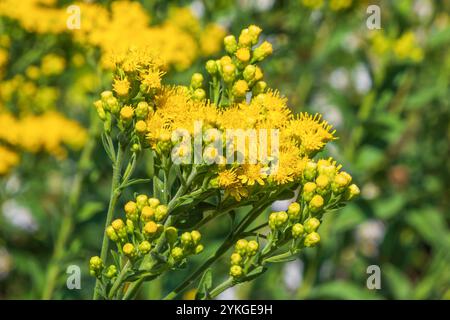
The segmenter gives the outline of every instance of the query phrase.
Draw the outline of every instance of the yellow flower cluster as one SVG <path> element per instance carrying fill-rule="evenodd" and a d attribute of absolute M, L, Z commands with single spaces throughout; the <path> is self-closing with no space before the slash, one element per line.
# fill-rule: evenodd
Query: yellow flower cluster
<path fill-rule="evenodd" d="M 110 8 L 96 3 L 74 2 L 78 6 L 82 17 L 80 29 L 71 30 L 67 28 L 66 21 L 69 17 L 65 7 L 57 7 L 57 0 L 22 0 L 18 2 L 13 0 L 3 0 L 0 4 L 0 15 L 6 16 L 19 21 L 22 26 L 29 32 L 46 33 L 59 33 L 68 32 L 72 34 L 76 40 L 86 45 L 100 47 L 102 55 L 101 59 L 103 67 L 108 68 L 114 67 L 108 59 L 112 52 L 119 53 L 124 52 L 133 46 L 140 47 L 146 47 L 150 46 L 164 58 L 168 65 L 173 66 L 177 69 L 184 69 L 190 66 L 198 56 L 215 54 L 220 49 L 221 41 L 225 31 L 219 25 L 211 24 L 202 27 L 199 21 L 188 8 L 175 8 L 170 11 L 167 19 L 159 25 L 150 25 L 150 16 L 139 2 L 129 1 L 112 1 Z"/>
<path fill-rule="evenodd" d="M 353 0 L 329 0 L 328 4 L 329 8 L 333 11 L 338 11 L 343 10 L 349 8 L 352 4 Z M 321 9 L 325 4 L 324 0 L 301 0 L 303 5 L 311 9 Z"/>
<path fill-rule="evenodd" d="M 381 31 L 376 31 L 376 33 L 372 36 L 371 40 L 371 44 L 373 49 L 377 54 L 385 56 L 393 56 L 396 60 L 401 61 L 410 61 L 416 63 L 418 63 L 422 61 L 424 57 L 424 51 L 419 45 L 418 41 L 415 35 L 412 31 L 408 31 L 404 33 L 397 39 L 393 39 L 387 36 Z"/>
<path fill-rule="evenodd" d="M 13 167 L 19 163 L 19 157 L 17 153 L 1 145 L 0 146 L 0 176 L 4 175 L 10 172 L 10 171 Z"/>
<path fill-rule="evenodd" d="M 0 141 L 15 148 L 28 152 L 36 153 L 41 151 L 46 152 L 56 157 L 61 158 L 65 157 L 67 152 L 64 146 L 67 146 L 72 149 L 76 150 L 81 148 L 85 142 L 87 135 L 86 130 L 74 121 L 68 119 L 56 112 L 48 112 L 41 115 L 27 115 L 19 119 L 6 112 L 0 113 Z"/>

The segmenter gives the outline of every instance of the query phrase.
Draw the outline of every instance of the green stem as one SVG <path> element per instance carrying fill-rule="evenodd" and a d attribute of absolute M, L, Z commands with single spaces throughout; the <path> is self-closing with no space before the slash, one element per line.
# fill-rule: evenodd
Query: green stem
<path fill-rule="evenodd" d="M 116 204 L 121 192 L 119 188 L 120 183 L 121 173 L 122 164 L 124 156 L 124 148 L 119 142 L 117 154 L 114 164 L 113 162 L 113 175 L 112 179 L 110 196 L 109 205 L 106 218 L 104 230 L 107 228 L 111 222 Z M 109 244 L 109 239 L 104 231 L 101 252 L 100 256 L 103 262 L 106 262 L 107 255 Z M 99 299 L 99 294 L 100 280 L 97 279 L 94 291 L 94 296 L 92 297 L 96 300 Z"/>
<path fill-rule="evenodd" d="M 123 282 L 123 280 L 128 270 L 131 265 L 129 259 L 122 269 L 115 281 L 108 295 L 109 300 L 110 299 L 113 299 L 118 289 L 119 289 Z"/>
<path fill-rule="evenodd" d="M 228 279 L 219 285 L 211 291 L 209 296 L 213 299 L 214 298 L 227 289 L 232 287 L 236 284 L 233 278 L 229 277 Z"/>

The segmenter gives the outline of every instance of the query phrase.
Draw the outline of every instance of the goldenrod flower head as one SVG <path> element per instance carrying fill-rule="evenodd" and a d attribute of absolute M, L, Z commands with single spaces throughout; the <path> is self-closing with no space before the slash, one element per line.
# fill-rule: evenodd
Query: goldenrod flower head
<path fill-rule="evenodd" d="M 151 206 L 149 207 L 156 208 L 160 203 L 159 199 L 155 198 L 149 198 L 148 200 L 148 204 Z"/>
<path fill-rule="evenodd" d="M 217 73 L 218 69 L 216 61 L 212 60 L 208 60 L 206 63 L 206 68 L 207 72 L 211 75 L 215 75 Z"/>
<path fill-rule="evenodd" d="M 257 66 L 256 67 L 254 79 L 256 81 L 258 81 L 262 79 L 264 75 L 261 68 Z"/>
<path fill-rule="evenodd" d="M 108 226 L 106 229 L 106 233 L 109 239 L 114 242 L 119 240 L 119 238 L 116 232 L 115 233 L 115 229 L 111 226 Z"/>
<path fill-rule="evenodd" d="M 252 39 L 252 43 L 253 45 L 257 43 L 258 41 L 259 35 L 261 34 L 262 30 L 261 28 L 255 25 L 250 25 L 248 28 L 248 33 Z"/>
<path fill-rule="evenodd" d="M 268 57 L 268 56 L 272 54 L 273 50 L 272 45 L 270 42 L 266 41 L 264 41 L 261 45 L 256 48 L 253 53 L 253 57 L 255 61 L 261 61 Z"/>
<path fill-rule="evenodd" d="M 304 242 L 305 247 L 312 247 L 319 243 L 320 241 L 320 236 L 317 232 L 313 232 L 306 235 Z"/>
<path fill-rule="evenodd" d="M 301 208 L 299 203 L 298 202 L 294 202 L 289 205 L 288 210 L 287 212 L 291 220 L 293 219 L 297 219 L 299 217 L 300 211 Z"/>
<path fill-rule="evenodd" d="M 141 253 L 146 254 L 151 251 L 151 246 L 150 242 L 149 242 L 145 240 L 143 241 L 139 244 L 138 248 Z"/>
<path fill-rule="evenodd" d="M 309 208 L 310 208 L 312 212 L 316 212 L 323 208 L 324 202 L 324 200 L 322 196 L 320 195 L 314 195 L 310 202 L 309 203 Z"/>
<path fill-rule="evenodd" d="M 314 181 L 316 177 L 317 173 L 317 163 L 316 163 L 313 161 L 308 161 L 305 166 L 305 168 L 303 172 L 303 177 L 308 181 Z"/>
<path fill-rule="evenodd" d="M 242 256 L 246 256 L 247 252 L 248 242 L 246 239 L 240 239 L 236 242 L 235 247 L 235 251 L 241 255 Z"/>
<path fill-rule="evenodd" d="M 129 121 L 133 118 L 134 114 L 134 109 L 130 106 L 125 106 L 121 108 L 120 113 L 120 117 L 122 121 Z"/>
<path fill-rule="evenodd" d="M 234 169 L 229 169 L 227 170 L 226 170 L 219 172 L 218 177 L 218 182 L 220 187 L 224 187 L 225 188 L 235 185 L 238 181 L 237 175 Z"/>
<path fill-rule="evenodd" d="M 98 277 L 100 276 L 104 266 L 103 262 L 101 258 L 97 256 L 94 256 L 90 258 L 89 265 L 90 274 L 93 276 Z"/>
<path fill-rule="evenodd" d="M 243 270 L 241 266 L 237 265 L 232 265 L 230 269 L 230 276 L 234 278 L 238 278 L 242 276 L 243 274 Z"/>
<path fill-rule="evenodd" d="M 119 231 L 125 227 L 125 225 L 122 219 L 118 219 L 114 220 L 111 224 L 111 225 L 114 229 L 115 231 Z"/>
<path fill-rule="evenodd" d="M 185 247 L 189 247 L 193 245 L 193 241 L 191 233 L 187 232 L 184 232 L 181 236 L 180 240 L 181 240 L 182 245 Z"/>
<path fill-rule="evenodd" d="M 143 233 L 148 237 L 150 237 L 156 234 L 158 230 L 158 227 L 156 223 L 152 221 L 150 221 L 146 223 L 143 229 Z"/>
<path fill-rule="evenodd" d="M 248 242 L 247 247 L 247 254 L 250 256 L 252 256 L 256 254 L 259 248 L 259 243 L 254 240 L 252 240 Z"/>
<path fill-rule="evenodd" d="M 204 89 L 200 88 L 196 89 L 195 90 L 193 96 L 194 100 L 199 101 L 201 101 L 205 99 L 206 97 L 206 93 Z"/>
<path fill-rule="evenodd" d="M 129 243 L 125 243 L 127 244 L 124 244 L 122 249 L 124 254 L 128 257 L 131 258 L 135 256 L 136 252 L 135 252 L 136 250 L 133 244 Z"/>
<path fill-rule="evenodd" d="M 356 184 L 352 184 L 347 188 L 346 192 L 346 196 L 345 197 L 347 201 L 351 200 L 352 199 L 360 194 L 360 190 Z"/>
<path fill-rule="evenodd" d="M 147 102 L 143 101 L 142 101 L 138 103 L 136 108 L 135 111 L 136 117 L 140 119 L 145 119 L 149 113 L 150 107 Z"/>
<path fill-rule="evenodd" d="M 307 219 L 304 224 L 304 228 L 307 233 L 311 233 L 317 230 L 320 225 L 320 221 L 316 218 L 312 217 L 312 218 Z"/>
<path fill-rule="evenodd" d="M 256 67 L 253 65 L 247 65 L 244 69 L 243 74 L 244 80 L 246 80 L 248 82 L 252 81 L 254 79 L 256 71 Z"/>
<path fill-rule="evenodd" d="M 117 267 L 115 265 L 112 265 L 108 266 L 108 267 L 105 272 L 105 276 L 110 279 L 114 278 L 117 274 Z"/>
<path fill-rule="evenodd" d="M 191 237 L 194 244 L 195 245 L 199 244 L 199 243 L 201 239 L 201 233 L 199 231 L 195 230 L 194 230 L 192 231 L 191 232 Z"/>
<path fill-rule="evenodd" d="M 176 241 L 178 237 L 178 232 L 176 228 L 171 226 L 165 229 L 165 235 L 167 240 L 170 244 L 174 244 Z"/>
<path fill-rule="evenodd" d="M 114 91 L 120 96 L 122 97 L 128 95 L 130 88 L 130 83 L 126 77 L 124 79 L 116 78 L 114 79 L 113 86 Z"/>
<path fill-rule="evenodd" d="M 143 73 L 141 73 L 140 77 L 142 86 L 143 84 L 144 92 L 149 93 L 153 90 L 162 88 L 161 87 L 161 81 L 162 77 L 164 74 L 164 72 L 157 70 L 148 70 L 147 72 Z"/>
<path fill-rule="evenodd" d="M 156 221 L 160 221 L 164 220 L 168 213 L 168 209 L 166 205 L 158 205 L 155 210 L 155 216 L 154 216 Z"/>
<path fill-rule="evenodd" d="M 136 214 L 137 206 L 135 202 L 133 201 L 129 201 L 125 204 L 124 209 L 127 216 L 132 216 Z"/>
<path fill-rule="evenodd" d="M 238 60 L 243 63 L 248 63 L 250 60 L 251 56 L 250 49 L 246 47 L 242 47 L 237 50 L 235 54 Z"/>
<path fill-rule="evenodd" d="M 228 64 L 222 65 L 222 72 L 224 81 L 228 83 L 232 82 L 235 78 L 235 73 L 236 69 L 235 65 L 231 63 L 226 63 Z"/>
<path fill-rule="evenodd" d="M 141 219 L 146 222 L 147 222 L 153 219 L 155 214 L 155 209 L 149 206 L 144 206 L 141 211 Z"/>
<path fill-rule="evenodd" d="M 184 252 L 182 248 L 178 247 L 174 247 L 171 251 L 171 255 L 174 260 L 177 261 L 181 260 L 184 256 Z"/>
<path fill-rule="evenodd" d="M 298 238 L 302 236 L 304 233 L 304 228 L 302 224 L 298 223 L 297 223 L 292 226 L 292 235 L 294 238 Z"/>
<path fill-rule="evenodd" d="M 111 91 L 107 90 L 108 91 L 104 91 L 99 95 L 101 96 L 101 100 L 106 103 L 108 100 L 108 99 L 113 97 L 113 93 Z"/>
<path fill-rule="evenodd" d="M 143 134 L 147 132 L 147 125 L 145 121 L 141 120 L 140 120 L 136 122 L 135 127 L 136 132 L 140 134 Z"/>
<path fill-rule="evenodd" d="M 250 34 L 248 29 L 243 29 L 240 34 L 239 39 L 239 46 L 242 47 L 251 47 L 253 39 L 251 34 L 250 36 Z"/>
<path fill-rule="evenodd" d="M 265 183 L 264 179 L 268 178 L 267 177 L 267 174 L 265 168 L 261 165 L 263 164 L 257 163 L 259 164 L 243 164 L 241 168 L 240 173 L 238 177 L 243 184 L 246 184 L 251 186 L 255 184 L 256 181 L 259 185 L 264 185 Z"/>
<path fill-rule="evenodd" d="M 138 208 L 140 209 L 147 204 L 147 201 L 148 199 L 147 195 L 143 194 L 139 194 L 136 198 L 136 203 Z"/>
<path fill-rule="evenodd" d="M 316 179 L 316 181 L 315 181 L 318 188 L 323 189 L 327 188 L 328 187 L 330 182 L 328 176 L 324 175 L 325 174 L 320 174 Z"/>
<path fill-rule="evenodd" d="M 233 87 L 233 95 L 238 98 L 244 98 L 246 94 L 249 89 L 247 82 L 244 80 L 240 80 L 236 81 Z"/>
<path fill-rule="evenodd" d="M 203 86 L 204 77 L 203 76 L 201 73 L 194 73 L 191 78 L 191 87 L 195 89 L 200 88 Z"/>
<path fill-rule="evenodd" d="M 237 43 L 236 39 L 234 35 L 228 35 L 223 39 L 225 49 L 229 54 L 233 54 L 237 49 Z"/>
<path fill-rule="evenodd" d="M 243 262 L 243 258 L 242 257 L 239 253 L 235 252 L 231 255 L 230 259 L 231 261 L 232 266 L 233 265 L 239 265 Z"/>

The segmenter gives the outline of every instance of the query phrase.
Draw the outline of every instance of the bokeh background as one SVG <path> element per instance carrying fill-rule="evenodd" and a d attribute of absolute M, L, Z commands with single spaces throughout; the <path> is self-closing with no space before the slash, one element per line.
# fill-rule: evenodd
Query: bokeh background
<path fill-rule="evenodd" d="M 417 0 L 382 1 L 320 0 L 117 1 L 0 0 L 0 299 L 91 299 L 94 280 L 88 276 L 87 257 L 99 253 L 111 176 L 110 164 L 99 139 L 100 128 L 92 103 L 101 91 L 111 86 L 109 52 L 133 46 L 149 46 L 160 52 L 166 62 L 166 82 L 188 84 L 193 72 L 202 71 L 206 59 L 220 57 L 223 35 L 237 33 L 245 26 L 256 24 L 263 28 L 263 38 L 274 43 L 274 55 L 264 63 L 265 80 L 289 99 L 289 106 L 296 111 L 320 112 L 336 128 L 339 138 L 323 151 L 344 165 L 362 189 L 359 200 L 325 217 L 321 246 L 300 255 L 298 259 L 283 265 L 274 265 L 257 280 L 226 291 L 220 298 L 297 299 L 450 299 L 450 146 L 450 3 L 445 1 Z M 189 267 L 146 285 L 138 298 L 157 299 L 169 291 L 201 261 L 197 256 Z M 206 254 L 217 246 L 225 236 L 222 219 L 208 226 Z M 68 290 L 66 268 L 74 263 L 82 269 L 81 290 Z M 381 290 L 369 290 L 366 286 L 368 265 L 379 265 L 381 272 Z M 381 30 L 370 30 L 366 24 L 369 4 L 378 5 L 381 10 Z M 68 29 L 68 8 L 74 3 L 81 11 L 80 29 Z M 215 265 L 214 274 L 218 280 L 226 277 L 228 261 L 224 258 Z M 122 202 L 134 192 L 152 190 L 145 185 L 125 193 Z M 144 178 L 149 169 L 144 161 L 136 174 Z M 179 298 L 192 298 L 191 289 Z"/>

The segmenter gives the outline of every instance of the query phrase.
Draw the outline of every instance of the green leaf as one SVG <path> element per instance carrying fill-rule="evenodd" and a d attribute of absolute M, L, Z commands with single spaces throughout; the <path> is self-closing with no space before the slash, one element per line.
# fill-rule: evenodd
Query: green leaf
<path fill-rule="evenodd" d="M 201 300 L 206 299 L 209 295 L 209 291 L 211 290 L 212 286 L 212 275 L 211 268 L 208 268 L 203 274 L 201 279 L 200 280 L 197 288 L 198 290 L 196 294 L 196 299 Z"/>
<path fill-rule="evenodd" d="M 427 208 L 425 209 L 412 211 L 406 216 L 406 220 L 409 225 L 416 230 L 423 239 L 432 246 L 437 249 L 441 248 L 445 248 L 450 252 L 450 234 L 447 229 L 447 224 L 444 215 L 438 211 L 433 208 Z"/>
<path fill-rule="evenodd" d="M 318 286 L 313 289 L 308 296 L 308 298 L 313 299 L 338 299 L 343 300 L 366 299 L 378 299 L 382 298 L 373 290 L 366 289 L 366 284 L 362 283 L 358 285 L 349 282 L 339 281 L 328 282 Z"/>
<path fill-rule="evenodd" d="M 267 269 L 267 267 L 262 266 L 258 266 L 246 275 L 243 279 L 243 281 L 250 281 L 256 278 L 266 271 Z"/>
<path fill-rule="evenodd" d="M 382 266 L 382 272 L 385 279 L 388 287 L 390 291 L 395 299 L 409 299 L 412 292 L 412 285 L 409 280 L 407 276 L 406 276 L 399 270 L 395 266 L 391 265 Z"/>

